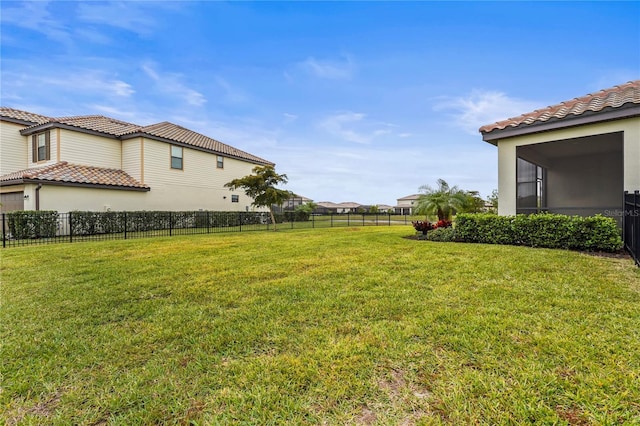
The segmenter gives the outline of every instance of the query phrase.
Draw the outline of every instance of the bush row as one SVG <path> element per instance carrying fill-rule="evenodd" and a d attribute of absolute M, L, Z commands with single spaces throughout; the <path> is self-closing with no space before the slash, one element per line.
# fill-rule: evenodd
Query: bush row
<path fill-rule="evenodd" d="M 48 238 L 56 236 L 58 228 L 58 211 L 14 211 L 6 214 L 8 230 L 8 232 L 12 238 L 19 239 Z"/>
<path fill-rule="evenodd" d="M 137 232 L 172 229 L 195 228 L 214 228 L 246 225 L 269 224 L 271 220 L 268 212 L 218 212 L 202 211 L 180 212 L 151 211 L 115 212 L 74 211 L 67 214 L 60 214 L 56 211 L 18 211 L 6 213 L 8 237 L 18 239 L 51 238 L 59 234 L 68 235 L 69 231 L 74 235 L 81 236 L 114 233 L 131 232 Z M 282 214 L 281 221 L 289 219 Z M 290 219 L 298 219 L 293 215 Z"/>
<path fill-rule="evenodd" d="M 462 241 L 480 243 L 522 245 L 536 247 L 557 248 L 590 251 L 603 251 L 614 252 L 622 248 L 623 244 L 620 231 L 614 219 L 599 215 L 588 217 L 571 216 L 543 213 L 539 214 L 508 216 L 498 216 L 494 214 L 461 214 L 456 215 L 455 238 Z"/>

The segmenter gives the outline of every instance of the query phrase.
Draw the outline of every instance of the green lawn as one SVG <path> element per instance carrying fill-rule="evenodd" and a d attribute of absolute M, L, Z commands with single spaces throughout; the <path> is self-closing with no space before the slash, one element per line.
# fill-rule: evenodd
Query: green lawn
<path fill-rule="evenodd" d="M 195 424 L 352 424 L 356 425 L 469 424 L 640 424 L 640 271 L 631 260 L 606 258 L 558 250 L 418 241 L 401 238 L 414 233 L 412 226 L 398 226 L 222 234 L 10 248 L 1 251 L 2 283 L 0 322 L 2 388 L 0 394 L 0 424 Z"/>

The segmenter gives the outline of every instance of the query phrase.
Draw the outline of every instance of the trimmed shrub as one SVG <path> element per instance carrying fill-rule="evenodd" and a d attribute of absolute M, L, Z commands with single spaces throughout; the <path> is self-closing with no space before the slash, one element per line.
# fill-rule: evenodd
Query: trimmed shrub
<path fill-rule="evenodd" d="M 456 240 L 456 232 L 454 228 L 450 227 L 440 227 L 429 231 L 426 235 L 426 239 L 430 241 L 445 242 L 451 242 Z"/>
<path fill-rule="evenodd" d="M 9 232 L 13 238 L 18 239 L 50 238 L 56 236 L 58 228 L 58 211 L 14 211 L 6 214 L 8 224 Z"/>
<path fill-rule="evenodd" d="M 498 216 L 490 214 L 469 214 L 461 213 L 456 216 L 456 238 L 462 241 L 479 243 L 521 245 L 535 247 L 558 248 L 591 251 L 606 251 L 613 252 L 619 250 L 623 245 L 620 231 L 615 220 L 599 215 L 589 217 L 569 216 L 543 213 L 539 214 L 510 216 Z"/>

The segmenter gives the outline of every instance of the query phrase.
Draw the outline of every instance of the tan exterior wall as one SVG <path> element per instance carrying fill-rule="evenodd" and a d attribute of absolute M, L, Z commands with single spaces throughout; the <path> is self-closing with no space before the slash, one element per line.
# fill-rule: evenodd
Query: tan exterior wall
<path fill-rule="evenodd" d="M 62 213 L 76 210 L 85 211 L 109 211 L 144 210 L 144 200 L 148 193 L 142 192 L 107 189 L 102 189 L 49 185 L 44 184 L 40 190 L 40 210 L 55 210 Z M 25 210 L 35 210 L 35 185 L 25 185 L 32 188 L 25 188 L 25 193 L 30 195 L 29 199 L 25 201 Z"/>
<path fill-rule="evenodd" d="M 624 190 L 634 190 L 640 188 L 640 116 L 627 119 L 584 125 L 578 127 L 561 129 L 534 134 L 525 135 L 497 140 L 498 152 L 498 167 L 499 215 L 514 215 L 516 211 L 516 147 L 540 143 L 618 132 L 623 132 L 624 144 Z"/>
<path fill-rule="evenodd" d="M 27 137 L 21 135 L 19 131 L 27 126 L 3 121 L 0 124 L 0 175 L 6 174 L 25 169 L 28 167 L 27 144 Z"/>
<path fill-rule="evenodd" d="M 66 161 L 73 164 L 80 164 L 90 166 L 119 169 L 122 167 L 121 154 L 121 141 L 119 140 L 64 129 L 60 129 L 60 161 Z M 56 131 L 52 131 L 52 139 Z M 51 159 L 55 159 L 54 154 Z"/>
<path fill-rule="evenodd" d="M 183 152 L 183 170 L 171 169 L 171 144 L 145 139 L 144 144 L 144 172 L 145 184 L 151 187 L 148 199 L 147 210 L 195 210 L 238 211 L 254 210 L 251 205 L 252 200 L 247 197 L 243 191 L 230 191 L 223 185 L 232 180 L 250 174 L 255 165 L 250 163 L 225 157 L 223 169 L 218 169 L 216 163 L 216 155 L 184 147 Z M 232 195 L 238 195 L 239 199 L 237 203 L 232 203 Z"/>
<path fill-rule="evenodd" d="M 143 138 L 136 138 L 123 141 L 122 144 L 122 170 L 123 170 L 135 179 L 144 184 L 143 162 L 144 160 L 144 142 Z"/>

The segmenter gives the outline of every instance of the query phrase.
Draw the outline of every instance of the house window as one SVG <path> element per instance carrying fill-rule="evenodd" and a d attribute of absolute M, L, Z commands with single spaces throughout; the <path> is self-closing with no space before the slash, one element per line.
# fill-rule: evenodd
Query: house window
<path fill-rule="evenodd" d="M 183 169 L 183 148 L 181 147 L 175 146 L 171 146 L 171 168 L 176 169 Z"/>
<path fill-rule="evenodd" d="M 224 168 L 224 157 L 222 156 L 217 156 L 217 168 L 222 169 Z"/>
<path fill-rule="evenodd" d="M 546 207 L 545 174 L 544 168 L 536 164 L 518 157 L 516 170 L 517 178 L 517 189 L 516 212 L 525 214 L 538 212 Z"/>
<path fill-rule="evenodd" d="M 232 195 L 231 197 L 231 201 L 234 203 L 238 203 L 239 201 L 239 195 Z"/>
<path fill-rule="evenodd" d="M 45 161 L 50 159 L 50 132 L 49 131 L 37 134 L 32 136 L 32 161 L 34 162 Z"/>

